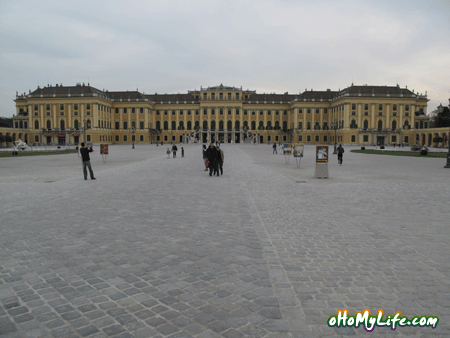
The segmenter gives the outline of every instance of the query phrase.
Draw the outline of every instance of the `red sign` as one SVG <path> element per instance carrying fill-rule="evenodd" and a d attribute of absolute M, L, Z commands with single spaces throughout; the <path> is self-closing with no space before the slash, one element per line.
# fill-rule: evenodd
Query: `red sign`
<path fill-rule="evenodd" d="M 51 137 L 53 135 L 51 134 L 44 134 L 45 137 Z"/>
<path fill-rule="evenodd" d="M 100 144 L 100 154 L 104 155 L 108 155 L 108 144 Z"/>
<path fill-rule="evenodd" d="M 66 135 L 64 134 L 56 134 L 57 137 L 66 137 Z"/>
<path fill-rule="evenodd" d="M 72 134 L 72 136 L 78 136 L 79 138 L 80 134 Z"/>
<path fill-rule="evenodd" d="M 328 145 L 316 145 L 316 163 L 321 163 L 319 162 L 327 163 L 328 161 Z"/>

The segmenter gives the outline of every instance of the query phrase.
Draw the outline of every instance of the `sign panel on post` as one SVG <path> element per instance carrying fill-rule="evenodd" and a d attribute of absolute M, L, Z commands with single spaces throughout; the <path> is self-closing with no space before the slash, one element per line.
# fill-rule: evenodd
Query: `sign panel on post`
<path fill-rule="evenodd" d="M 317 145 L 316 148 L 316 162 L 319 163 L 327 163 L 328 161 L 328 145 Z"/>
<path fill-rule="evenodd" d="M 304 147 L 302 144 L 293 144 L 293 155 L 296 160 L 297 168 L 301 168 L 300 167 L 301 158 L 303 157 Z"/>
<path fill-rule="evenodd" d="M 108 154 L 108 144 L 100 144 L 100 154 L 102 155 L 103 163 L 107 162 L 106 161 L 106 157 Z"/>

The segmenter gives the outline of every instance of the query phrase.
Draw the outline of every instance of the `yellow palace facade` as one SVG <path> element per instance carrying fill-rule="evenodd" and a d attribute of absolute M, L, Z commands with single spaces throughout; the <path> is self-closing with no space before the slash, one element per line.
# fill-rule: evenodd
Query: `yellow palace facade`
<path fill-rule="evenodd" d="M 77 144 L 83 141 L 95 143 L 190 143 L 194 142 L 257 143 L 289 142 L 331 144 L 335 142 L 352 145 L 416 143 L 417 136 L 414 132 L 416 120 L 425 117 L 428 99 L 426 95 L 420 95 L 408 89 L 397 86 L 352 86 L 336 91 L 317 91 L 309 90 L 296 94 L 257 93 L 251 90 L 221 85 L 193 90 L 183 94 L 147 94 L 136 91 L 111 92 L 97 89 L 89 85 L 66 86 L 60 85 L 38 88 L 34 92 L 16 94 L 16 108 L 15 123 L 26 127 L 22 134 L 26 133 L 28 143 L 45 144 Z"/>

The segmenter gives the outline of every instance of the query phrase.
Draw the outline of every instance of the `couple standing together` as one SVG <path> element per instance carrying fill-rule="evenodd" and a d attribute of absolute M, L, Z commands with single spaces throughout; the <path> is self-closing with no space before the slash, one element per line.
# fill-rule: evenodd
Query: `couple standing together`
<path fill-rule="evenodd" d="M 204 164 L 205 162 L 205 172 L 209 166 L 209 176 L 215 175 L 219 176 L 219 168 L 222 175 L 223 175 L 223 170 L 224 154 L 222 150 L 221 150 L 219 146 L 215 147 L 213 143 L 211 143 L 208 149 L 204 144 L 202 149 Z"/>

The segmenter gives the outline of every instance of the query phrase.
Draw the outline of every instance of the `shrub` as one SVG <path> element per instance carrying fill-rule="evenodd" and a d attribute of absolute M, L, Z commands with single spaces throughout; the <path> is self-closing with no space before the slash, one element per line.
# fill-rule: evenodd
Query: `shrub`
<path fill-rule="evenodd" d="M 380 146 L 380 149 L 385 149 L 385 147 L 384 146 Z"/>
<path fill-rule="evenodd" d="M 365 147 L 361 147 L 361 150 L 365 150 Z"/>
<path fill-rule="evenodd" d="M 420 155 L 424 156 L 428 155 L 428 151 L 424 149 L 425 150 L 421 150 L 420 152 Z"/>

